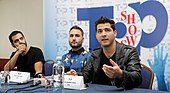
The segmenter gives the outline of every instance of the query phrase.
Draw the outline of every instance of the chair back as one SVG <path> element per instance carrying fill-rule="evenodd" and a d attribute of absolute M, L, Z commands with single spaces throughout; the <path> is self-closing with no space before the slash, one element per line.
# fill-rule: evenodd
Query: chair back
<path fill-rule="evenodd" d="M 52 75 L 53 65 L 55 61 L 53 60 L 46 60 L 44 66 L 45 77 L 46 76 L 51 76 Z"/>
<path fill-rule="evenodd" d="M 142 68 L 141 69 L 142 78 L 142 82 L 140 86 L 138 87 L 141 88 L 148 89 L 152 89 L 152 87 L 154 76 L 154 72 L 151 70 L 153 69 L 151 69 L 147 66 L 143 64 L 141 64 Z"/>

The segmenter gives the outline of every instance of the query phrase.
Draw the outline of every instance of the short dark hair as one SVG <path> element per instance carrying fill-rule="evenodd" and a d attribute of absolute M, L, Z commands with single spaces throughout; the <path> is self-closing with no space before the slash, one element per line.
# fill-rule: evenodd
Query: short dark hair
<path fill-rule="evenodd" d="M 77 29 L 81 31 L 83 37 L 84 33 L 81 27 L 80 27 L 76 25 L 75 25 L 71 27 L 69 32 L 73 29 Z"/>
<path fill-rule="evenodd" d="M 112 28 L 114 32 L 116 29 L 115 22 L 112 20 L 111 20 L 104 16 L 101 17 L 97 20 L 95 22 L 95 29 L 97 32 L 97 25 L 99 24 L 110 23 L 111 24 L 111 28 Z"/>
<path fill-rule="evenodd" d="M 23 33 L 20 31 L 11 31 L 13 32 L 9 35 L 9 39 L 11 43 L 12 45 L 13 43 L 12 37 L 19 33 L 24 37 Z"/>

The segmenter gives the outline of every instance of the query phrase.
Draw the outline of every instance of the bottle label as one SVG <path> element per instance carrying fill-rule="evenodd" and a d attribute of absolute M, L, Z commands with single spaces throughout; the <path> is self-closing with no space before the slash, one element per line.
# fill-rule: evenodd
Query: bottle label
<path fill-rule="evenodd" d="M 58 87 L 63 86 L 63 77 L 59 75 L 54 75 L 53 79 L 54 77 L 54 87 Z"/>

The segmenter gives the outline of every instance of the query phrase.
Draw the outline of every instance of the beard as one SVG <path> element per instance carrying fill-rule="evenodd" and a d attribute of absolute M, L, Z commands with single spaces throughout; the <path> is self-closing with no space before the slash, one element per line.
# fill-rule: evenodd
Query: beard
<path fill-rule="evenodd" d="M 78 43 L 76 44 L 78 45 L 71 45 L 73 44 L 69 42 L 70 46 L 73 48 L 79 48 L 83 45 Z"/>
<path fill-rule="evenodd" d="M 112 46 L 110 45 L 114 44 L 115 40 L 114 37 L 113 39 L 109 39 L 111 40 L 107 43 L 103 43 L 103 45 L 100 41 L 100 43 L 102 46 L 103 47 L 107 47 L 105 48 Z"/>

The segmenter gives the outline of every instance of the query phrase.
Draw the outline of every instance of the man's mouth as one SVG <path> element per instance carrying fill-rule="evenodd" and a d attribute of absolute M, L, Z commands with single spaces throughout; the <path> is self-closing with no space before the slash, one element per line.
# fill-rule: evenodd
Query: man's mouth
<path fill-rule="evenodd" d="M 78 42 L 71 42 L 72 44 L 76 44 Z"/>
<path fill-rule="evenodd" d="M 100 41 L 107 41 L 109 39 L 103 39 Z"/>
<path fill-rule="evenodd" d="M 26 43 L 19 43 L 22 44 L 26 45 Z"/>

